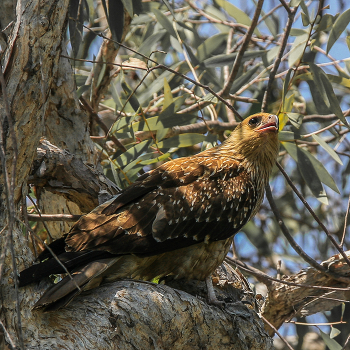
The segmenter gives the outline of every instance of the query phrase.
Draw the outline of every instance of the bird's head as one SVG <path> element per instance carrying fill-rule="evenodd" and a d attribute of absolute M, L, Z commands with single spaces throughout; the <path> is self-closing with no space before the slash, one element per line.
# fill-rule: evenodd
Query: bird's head
<path fill-rule="evenodd" d="M 229 138 L 220 146 L 220 151 L 232 153 L 235 158 L 246 159 L 250 161 L 256 161 L 263 162 L 268 161 L 269 164 L 273 164 L 275 161 L 278 153 L 279 145 L 278 139 L 279 121 L 277 116 L 269 113 L 258 113 L 244 119 L 231 134 Z"/>
<path fill-rule="evenodd" d="M 272 114 L 266 113 L 257 113 L 247 118 L 240 123 L 233 132 L 230 138 L 236 139 L 236 142 L 241 142 L 246 140 L 250 143 L 255 142 L 263 144 L 266 142 L 276 142 L 279 126 L 279 120 L 277 116 Z"/>

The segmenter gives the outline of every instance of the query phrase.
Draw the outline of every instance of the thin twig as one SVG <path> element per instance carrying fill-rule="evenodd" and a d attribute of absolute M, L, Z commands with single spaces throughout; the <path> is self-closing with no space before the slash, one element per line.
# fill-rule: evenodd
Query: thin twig
<path fill-rule="evenodd" d="M 293 248 L 303 259 L 317 270 L 322 272 L 327 275 L 337 280 L 348 284 L 350 283 L 350 279 L 344 276 L 341 276 L 337 274 L 331 273 L 325 268 L 304 252 L 301 247 L 297 244 L 284 223 L 283 219 L 277 207 L 272 195 L 271 190 L 269 184 L 265 188 L 266 192 L 266 196 L 269 202 L 271 208 L 276 218 L 281 230 L 286 238 Z"/>
<path fill-rule="evenodd" d="M 277 5 L 277 6 L 273 8 L 263 16 L 260 19 L 258 23 L 258 25 L 262 22 L 268 17 L 275 13 L 282 5 L 283 4 L 281 4 Z"/>
<path fill-rule="evenodd" d="M 62 267 L 65 272 L 70 278 L 74 283 L 76 288 L 80 291 L 81 291 L 81 289 L 77 283 L 73 278 L 73 277 L 66 267 L 61 261 L 58 257 L 50 247 L 50 246 L 45 243 L 41 238 L 34 233 L 30 226 L 29 226 L 24 222 L 18 219 L 17 219 L 21 224 L 25 225 L 26 228 L 32 233 L 33 237 L 45 247 L 50 253 L 53 259 L 55 259 L 60 266 Z"/>
<path fill-rule="evenodd" d="M 293 183 L 292 181 L 282 167 L 277 161 L 276 164 L 277 166 L 284 176 L 288 183 L 290 185 L 294 192 L 302 202 L 306 208 L 316 221 L 326 234 L 327 236 L 339 252 L 343 257 L 346 262 L 349 266 L 350 268 L 350 260 L 340 245 L 339 245 L 323 223 L 318 217 L 311 207 L 296 187 Z"/>
<path fill-rule="evenodd" d="M 109 130 L 108 128 L 103 122 L 99 116 L 93 109 L 88 102 L 83 96 L 79 96 L 81 97 L 79 99 L 87 113 L 94 118 L 94 119 L 101 128 L 105 133 L 105 137 L 106 139 L 108 135 L 110 138 L 114 143 L 122 152 L 126 152 L 127 149 L 126 149 L 124 145 L 120 143 L 120 142 L 113 134 L 109 134 Z"/>
<path fill-rule="evenodd" d="M 286 0 L 280 0 L 281 5 L 285 8 L 289 15 L 290 14 L 291 14 L 292 11 L 288 5 L 285 1 Z"/>
<path fill-rule="evenodd" d="M 3 330 L 4 336 L 7 342 L 8 342 L 11 347 L 11 349 L 16 350 L 16 347 L 12 339 L 10 334 L 8 333 L 6 328 L 2 321 L 1 320 L 0 318 L 0 325 Z"/>
<path fill-rule="evenodd" d="M 28 212 L 27 216 L 30 221 L 42 222 L 43 221 L 61 221 L 74 222 L 80 219 L 82 215 L 62 214 L 29 214 Z"/>
<path fill-rule="evenodd" d="M 226 99 L 228 97 L 233 83 L 235 79 L 240 68 L 243 56 L 250 42 L 253 33 L 257 25 L 258 21 L 261 11 L 264 0 L 259 0 L 256 5 L 256 9 L 250 26 L 245 36 L 241 47 L 236 57 L 230 74 L 226 82 L 224 87 L 218 94 Z"/>
<path fill-rule="evenodd" d="M 286 340 L 278 331 L 264 316 L 260 315 L 260 316 L 264 322 L 274 330 L 274 331 L 280 338 L 283 342 L 289 349 L 294 350 L 291 346 Z"/>
<path fill-rule="evenodd" d="M 323 299 L 327 300 L 334 301 L 341 303 L 350 303 L 350 300 L 340 299 L 336 298 L 332 298 L 323 296 L 315 296 L 309 295 L 311 296 L 307 296 L 307 298 L 316 298 Z"/>
<path fill-rule="evenodd" d="M 283 6 L 288 9 L 288 20 L 285 29 L 284 33 L 281 39 L 281 45 L 276 59 L 273 65 L 273 67 L 270 73 L 268 81 L 268 85 L 264 94 L 261 110 L 266 111 L 268 105 L 268 101 L 276 74 L 283 56 L 284 51 L 286 47 L 290 32 L 296 12 L 298 8 L 297 6 L 291 10 L 288 6 L 284 1 L 280 0 Z"/>
<path fill-rule="evenodd" d="M 42 215 L 40 210 L 39 208 L 35 202 L 32 198 L 31 196 L 27 195 L 27 198 L 31 201 L 35 208 L 38 213 L 39 217 L 40 216 Z M 49 237 L 50 237 L 51 243 L 54 240 L 48 227 L 44 221 L 43 219 L 42 221 L 44 226 L 47 232 Z"/>
<path fill-rule="evenodd" d="M 156 61 L 121 43 L 105 36 L 103 34 L 92 32 L 97 36 L 115 43 L 128 50 L 157 65 L 148 70 L 148 73 L 155 69 L 163 69 L 181 77 L 195 85 L 203 88 L 215 96 L 230 109 L 231 109 L 236 116 L 242 120 L 243 119 L 236 109 L 229 103 L 217 93 L 214 92 L 209 86 L 199 83 L 183 74 L 180 73 L 166 66 L 167 65 L 160 64 Z M 84 28 L 91 30 L 87 26 L 83 25 Z M 73 59 L 67 56 L 63 56 L 71 59 Z M 262 1 L 264 0 L 259 0 Z"/>
<path fill-rule="evenodd" d="M 268 286 L 272 285 L 272 281 L 287 285 L 304 288 L 307 288 L 320 290 L 339 291 L 345 291 L 349 292 L 350 288 L 341 288 L 335 287 L 319 286 L 303 284 L 292 282 L 286 281 L 282 279 L 278 279 L 268 275 L 261 271 L 241 261 L 227 256 L 224 260 L 231 265 L 233 264 L 240 269 L 244 270 L 248 273 L 256 277 L 260 281 L 264 283 Z M 329 276 L 332 278 L 334 276 Z"/>
<path fill-rule="evenodd" d="M 348 342 L 349 344 L 350 338 L 350 332 L 349 334 L 341 350 L 345 350 L 347 346 Z"/>
<path fill-rule="evenodd" d="M 345 324 L 348 322 L 344 321 L 333 322 L 321 323 L 309 323 L 297 322 L 292 320 L 285 323 L 290 323 L 298 325 L 315 326 L 330 326 L 338 324 Z"/>
<path fill-rule="evenodd" d="M 333 127 L 339 123 L 339 119 L 337 120 L 326 127 L 320 129 L 315 131 L 308 134 L 301 135 L 300 137 L 303 138 L 307 138 L 311 136 L 316 135 L 325 131 Z"/>
<path fill-rule="evenodd" d="M 23 196 L 22 201 L 22 215 L 25 223 L 26 223 L 26 240 L 29 241 L 29 234 L 31 238 L 31 242 L 34 252 L 35 260 L 38 256 L 38 253 L 36 244 L 35 243 L 34 238 L 30 231 L 27 228 L 28 227 L 30 227 L 28 217 L 27 205 L 26 198 L 27 197 Z"/>
<path fill-rule="evenodd" d="M 345 238 L 346 230 L 347 226 L 348 216 L 350 208 L 350 193 L 349 196 L 346 212 L 344 222 L 344 227 L 342 237 L 340 244 L 340 246 L 343 246 Z"/>

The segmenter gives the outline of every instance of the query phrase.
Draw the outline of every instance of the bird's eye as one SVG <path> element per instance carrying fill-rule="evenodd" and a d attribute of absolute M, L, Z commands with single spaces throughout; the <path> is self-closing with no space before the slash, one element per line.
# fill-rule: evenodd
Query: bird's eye
<path fill-rule="evenodd" d="M 261 118 L 255 117 L 251 118 L 249 121 L 249 125 L 255 126 L 254 125 L 258 124 L 258 123 L 260 119 Z"/>

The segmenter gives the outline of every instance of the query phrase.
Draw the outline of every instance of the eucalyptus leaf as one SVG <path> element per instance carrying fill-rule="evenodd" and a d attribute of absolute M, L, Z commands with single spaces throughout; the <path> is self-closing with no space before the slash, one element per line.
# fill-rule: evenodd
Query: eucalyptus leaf
<path fill-rule="evenodd" d="M 167 153 L 163 154 L 153 158 L 154 159 L 142 160 L 140 163 L 140 164 L 145 165 L 153 164 L 154 163 L 164 161 L 168 159 L 171 155 L 170 153 Z"/>
<path fill-rule="evenodd" d="M 294 41 L 291 48 L 289 53 L 288 60 L 289 67 L 291 67 L 295 64 L 301 59 L 305 49 L 309 37 L 309 33 L 306 31 L 304 31 L 304 34 L 297 36 Z"/>
<path fill-rule="evenodd" d="M 121 182 L 117 171 L 116 170 L 115 166 L 112 161 L 111 163 L 110 161 L 110 166 L 114 180 L 115 183 L 118 187 L 123 188 L 123 186 Z"/>
<path fill-rule="evenodd" d="M 166 128 L 162 127 L 157 130 L 156 137 L 157 142 L 158 142 L 165 138 L 168 132 L 169 132 L 169 128 Z M 158 123 L 158 125 L 163 125 L 160 123 Z"/>
<path fill-rule="evenodd" d="M 180 54 L 183 54 L 183 50 L 181 45 L 180 42 L 179 42 L 177 37 L 170 36 L 170 41 L 173 48 L 174 49 Z"/>
<path fill-rule="evenodd" d="M 280 51 L 280 47 L 278 46 L 276 46 L 274 47 L 269 50 L 268 51 L 266 55 L 267 60 L 268 64 L 272 64 L 270 63 L 275 60 L 279 51 Z"/>
<path fill-rule="evenodd" d="M 166 109 L 169 105 L 173 103 L 173 97 L 171 91 L 171 89 L 168 83 L 166 78 L 164 78 L 164 97 L 163 108 Z"/>
<path fill-rule="evenodd" d="M 321 145 L 328 153 L 333 159 L 341 165 L 343 165 L 343 163 L 337 153 L 330 147 L 328 143 L 325 142 L 322 138 L 315 134 L 316 135 L 312 135 L 313 139 Z"/>
<path fill-rule="evenodd" d="M 324 14 L 322 17 L 320 22 L 317 28 L 318 31 L 327 31 L 332 28 L 333 24 L 335 20 L 333 16 L 330 14 Z"/>
<path fill-rule="evenodd" d="M 76 93 L 77 94 L 77 98 L 79 98 L 84 92 L 88 91 L 91 87 L 91 85 L 84 85 L 80 86 Z"/>
<path fill-rule="evenodd" d="M 142 43 L 138 49 L 137 51 L 142 54 L 149 56 L 150 54 L 155 48 L 157 44 L 163 37 L 166 33 L 166 31 L 165 30 L 161 30 L 153 34 L 144 41 Z"/>
<path fill-rule="evenodd" d="M 175 14 L 173 9 L 169 2 L 166 0 L 162 0 L 163 2 L 171 13 L 174 18 L 175 18 Z"/>
<path fill-rule="evenodd" d="M 139 110 L 140 106 L 140 104 L 133 91 L 128 84 L 124 81 L 122 81 L 121 85 L 127 97 L 127 99 L 130 104 L 136 113 Z"/>
<path fill-rule="evenodd" d="M 283 88 L 283 105 L 284 103 L 284 99 L 287 93 L 288 92 L 291 75 L 293 71 L 293 69 L 289 69 L 286 75 L 286 77 L 284 81 Z"/>
<path fill-rule="evenodd" d="M 309 63 L 310 70 L 314 81 L 317 88 L 324 102 L 329 109 L 346 125 L 348 124 L 344 116 L 340 107 L 339 102 L 337 98 L 334 93 L 332 86 L 327 76 L 322 69 L 313 63 Z"/>
<path fill-rule="evenodd" d="M 328 200 L 320 178 L 318 173 L 314 167 L 311 161 L 304 151 L 293 143 L 283 142 L 283 145 L 291 157 L 296 161 L 301 174 L 305 182 L 310 189 L 313 195 L 322 203 L 328 205 Z"/>
<path fill-rule="evenodd" d="M 132 122 L 132 127 L 134 131 L 134 132 L 141 131 L 154 131 L 158 129 L 157 125 L 158 123 L 158 117 L 156 116 L 157 117 L 152 117 L 145 119 L 147 120 L 141 119 L 140 121 L 133 123 Z M 159 125 L 159 128 L 162 128 L 162 125 Z"/>
<path fill-rule="evenodd" d="M 201 134 L 191 133 L 186 133 L 178 135 L 175 136 L 160 142 L 157 144 L 158 148 L 163 149 L 169 149 L 175 147 L 177 148 L 186 147 L 192 146 L 199 143 L 204 141 L 205 137 L 205 136 Z"/>
<path fill-rule="evenodd" d="M 133 116 L 129 116 L 131 117 L 124 117 L 120 118 L 115 122 L 114 123 L 111 130 L 111 133 L 113 133 L 127 126 L 130 126 L 132 121 L 135 117 Z"/>
<path fill-rule="evenodd" d="M 161 11 L 157 9 L 153 9 L 153 13 L 154 13 L 157 19 L 158 23 L 160 23 L 165 30 L 171 35 L 176 38 L 176 33 L 173 27 L 172 23 L 168 18 L 168 17 L 164 15 Z"/>
<path fill-rule="evenodd" d="M 123 32 L 124 28 L 124 8 L 123 4 L 121 0 L 108 0 L 108 17 L 106 12 L 106 14 L 109 26 L 110 29 L 114 40 L 118 42 L 122 41 Z M 118 48 L 119 46 L 116 42 L 114 47 Z"/>
<path fill-rule="evenodd" d="M 296 137 L 294 133 L 289 131 L 281 131 L 278 133 L 278 137 L 279 141 L 283 142 L 284 141 L 292 141 L 296 139 Z"/>
<path fill-rule="evenodd" d="M 299 6 L 299 5 L 301 1 L 302 0 L 291 0 L 289 4 L 290 7 L 294 7 Z"/>
<path fill-rule="evenodd" d="M 327 55 L 334 44 L 338 39 L 342 33 L 343 33 L 350 22 L 350 9 L 347 9 L 346 11 L 339 15 L 339 16 L 334 23 L 334 24 L 331 30 L 330 29 L 329 38 L 327 44 L 327 50 L 326 48 L 327 53 Z"/>
<path fill-rule="evenodd" d="M 340 344 L 333 339 L 331 339 L 329 335 L 323 332 L 319 329 L 320 334 L 324 342 L 330 350 L 342 350 L 343 348 Z"/>
<path fill-rule="evenodd" d="M 249 16 L 243 11 L 229 2 L 225 0 L 216 0 L 216 3 L 221 7 L 232 17 L 239 23 L 245 25 L 249 27 L 250 26 L 252 21 L 251 20 Z M 254 32 L 257 36 L 261 35 L 258 29 L 259 28 L 255 28 Z"/>
<path fill-rule="evenodd" d="M 219 67 L 228 65 L 232 65 L 237 55 L 237 52 L 230 54 L 223 54 L 217 55 L 208 59 L 204 60 L 203 64 L 207 67 Z M 258 50 L 254 51 L 246 51 L 243 56 L 244 61 L 245 60 L 253 58 L 260 57 L 264 54 L 268 52 L 268 50 Z"/>
<path fill-rule="evenodd" d="M 209 92 L 206 96 L 199 100 L 199 102 L 206 101 L 207 101 L 214 104 L 218 103 L 218 98 L 212 94 L 210 93 Z"/>
<path fill-rule="evenodd" d="M 225 33 L 220 33 L 215 35 L 211 36 L 205 40 L 202 44 L 198 46 L 197 51 L 197 57 L 199 61 L 200 62 L 201 62 L 210 57 L 224 42 L 227 38 L 227 34 Z"/>
<path fill-rule="evenodd" d="M 291 123 L 295 128 L 299 129 L 302 123 L 302 122 L 304 115 L 298 113 L 294 113 L 288 112 L 290 113 L 286 113 Z"/>
<path fill-rule="evenodd" d="M 340 334 L 341 332 L 340 330 L 334 327 L 331 327 L 331 329 L 330 338 L 332 339 Z"/>
<path fill-rule="evenodd" d="M 121 0 L 125 8 L 129 14 L 132 19 L 134 14 L 133 5 L 133 1 L 131 0 Z"/>
<path fill-rule="evenodd" d="M 336 192 L 339 193 L 339 190 L 335 182 L 322 163 L 313 156 L 310 152 L 306 151 L 302 148 L 288 142 L 284 142 L 283 145 L 287 151 L 294 159 L 298 164 L 299 168 L 302 169 L 302 174 L 305 180 L 313 193 L 317 195 L 317 191 L 312 191 L 320 186 L 316 186 L 316 178 L 321 182 L 329 187 Z"/>
<path fill-rule="evenodd" d="M 174 75 L 171 71 L 166 70 L 157 78 L 150 84 L 146 90 L 139 95 L 138 100 L 142 106 L 144 104 L 150 99 L 152 99 L 154 93 L 156 93 L 163 88 L 164 84 L 164 78 L 168 80 L 168 84 L 174 76 Z M 171 66 L 171 69 L 175 70 L 178 67 L 184 62 L 180 61 Z"/>
<path fill-rule="evenodd" d="M 128 149 L 127 151 L 123 153 L 118 157 L 114 160 L 119 164 L 119 166 L 123 168 L 124 167 L 133 161 L 146 151 L 151 143 L 151 141 L 149 140 L 145 140 Z"/>
<path fill-rule="evenodd" d="M 259 63 L 253 67 L 249 70 L 240 76 L 241 77 L 236 78 L 232 85 L 230 92 L 232 94 L 233 94 L 250 81 L 260 67 L 261 65 L 261 63 Z"/>

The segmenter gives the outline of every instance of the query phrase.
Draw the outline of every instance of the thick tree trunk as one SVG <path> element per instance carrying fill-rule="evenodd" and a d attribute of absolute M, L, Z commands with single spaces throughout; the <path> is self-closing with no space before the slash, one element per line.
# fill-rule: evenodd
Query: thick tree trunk
<path fill-rule="evenodd" d="M 68 61 L 59 57 L 64 46 L 67 13 L 69 0 L 27 0 L 18 3 L 15 19 L 3 62 L 6 84 L 0 92 L 0 110 L 2 166 L 0 173 L 0 271 L 1 305 L 0 327 L 4 338 L 3 344 L 9 348 L 38 349 L 198 349 L 272 349 L 272 341 L 264 329 L 264 325 L 254 309 L 236 299 L 223 310 L 208 305 L 197 297 L 167 286 L 135 281 L 121 281 L 102 286 L 76 298 L 68 308 L 52 313 L 45 313 L 31 309 L 48 284 L 47 280 L 21 289 L 17 292 L 15 271 L 32 265 L 33 255 L 23 232 L 25 226 L 22 222 L 21 204 L 27 193 L 28 181 L 42 181 L 41 185 L 47 191 L 40 194 L 39 204 L 45 205 L 46 213 L 68 213 L 78 214 L 90 210 L 98 204 L 97 197 L 102 190 L 115 194 L 116 189 L 98 170 L 96 154 L 89 138 L 87 117 L 80 109 L 74 93 L 74 82 Z M 278 313 L 278 307 L 270 302 L 265 310 L 267 316 L 271 314 L 270 322 L 280 326 L 284 315 L 290 316 L 294 305 L 290 297 L 285 313 Z M 67 224 L 59 224 L 50 228 L 56 238 L 68 229 Z M 15 171 L 14 191 L 11 190 L 11 175 Z M 44 141 L 37 152 L 42 136 L 56 146 Z M 273 315 L 278 315 L 278 321 L 274 323 Z M 232 281 L 227 281 L 222 285 L 232 285 Z M 74 209 L 67 199 L 75 203 Z M 175 287 L 183 289 L 181 282 Z M 117 54 L 110 48 L 113 57 Z M 56 201 L 58 194 L 62 201 Z"/>
<path fill-rule="evenodd" d="M 7 343 L 23 348 L 23 341 L 26 337 L 27 322 L 36 324 L 31 312 L 27 305 L 30 297 L 35 295 L 32 287 L 17 294 L 14 285 L 16 281 L 15 271 L 29 265 L 33 258 L 23 234 L 23 226 L 17 219 L 21 219 L 21 205 L 23 196 L 27 194 L 27 181 L 40 139 L 44 133 L 44 119 L 47 109 L 50 89 L 57 71 L 66 24 L 66 16 L 69 0 L 55 0 L 42 2 L 35 0 L 18 2 L 16 10 L 16 19 L 11 28 L 12 29 L 2 64 L 6 86 L 2 85 L 0 106 L 1 126 L 1 152 L 2 166 L 0 176 L 0 235 L 1 257 L 0 268 L 2 296 L 1 300 L 2 308 L 1 320 Z M 13 174 L 15 180 L 12 185 Z"/>
<path fill-rule="evenodd" d="M 168 287 L 144 283 L 122 281 L 93 291 L 78 298 L 73 308 L 67 308 L 58 312 L 45 314 L 31 309 L 34 303 L 42 293 L 47 281 L 18 290 L 13 288 L 17 281 L 14 272 L 32 264 L 33 255 L 23 234 L 23 224 L 14 218 L 21 218 L 21 202 L 27 191 L 27 184 L 40 139 L 44 136 L 61 147 L 74 152 L 77 156 L 71 159 L 71 163 L 82 161 L 98 178 L 97 194 L 102 189 L 115 190 L 101 174 L 97 174 L 91 165 L 96 166 L 96 159 L 88 133 L 86 116 L 81 112 L 73 93 L 74 89 L 71 69 L 60 56 L 64 42 L 68 4 L 68 0 L 57 0 L 41 2 L 28 0 L 18 4 L 16 18 L 3 64 L 7 86 L 1 86 L 7 92 L 7 100 L 1 93 L 1 122 L 4 148 L 3 159 L 6 166 L 2 168 L 0 184 L 5 184 L 5 174 L 11 179 L 11 171 L 15 170 L 15 183 L 13 197 L 15 214 L 9 210 L 11 187 L 1 186 L 0 236 L 1 250 L 1 276 L 2 302 L 1 324 L 6 346 L 14 348 L 39 349 L 63 348 L 67 349 L 178 348 L 213 348 L 221 344 L 224 348 L 261 349 L 271 348 L 271 338 L 263 331 L 263 324 L 255 312 L 248 309 L 242 304 L 237 307 L 237 311 L 226 312 L 210 307 L 195 297 Z M 60 234 L 66 226 L 59 226 L 56 230 Z M 10 112 L 6 111 L 5 101 L 10 105 Z M 11 246 L 16 257 L 12 262 Z M 39 167 L 43 170 L 46 163 L 42 161 Z M 92 198 L 91 207 L 97 204 Z M 10 221 L 13 229 L 7 230 Z M 92 208 L 80 206 L 85 211 Z M 45 203 L 50 201 L 45 194 Z M 245 326 L 241 328 L 240 318 Z M 61 169 L 56 165 L 55 170 Z"/>

